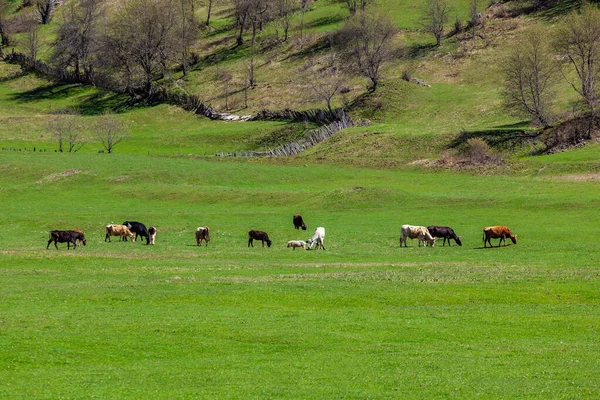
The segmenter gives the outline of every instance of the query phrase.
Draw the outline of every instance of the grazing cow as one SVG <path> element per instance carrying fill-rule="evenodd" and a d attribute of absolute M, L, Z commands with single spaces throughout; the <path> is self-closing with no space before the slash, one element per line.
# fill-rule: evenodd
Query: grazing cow
<path fill-rule="evenodd" d="M 500 238 L 498 246 L 499 247 L 503 240 L 506 247 L 506 237 L 508 237 L 512 240 L 513 244 L 517 244 L 517 235 L 512 234 L 509 228 L 505 226 L 488 226 L 490 227 L 485 227 L 483 231 L 484 249 L 489 241 L 490 247 L 493 247 L 491 240 L 493 238 Z"/>
<path fill-rule="evenodd" d="M 292 247 L 294 251 L 295 249 L 296 248 L 304 248 L 302 249 L 306 250 L 306 242 L 301 240 L 290 240 L 292 241 L 288 241 L 287 246 L 288 248 Z"/>
<path fill-rule="evenodd" d="M 196 231 L 195 232 L 195 236 L 198 247 L 199 245 L 200 247 L 203 239 L 205 241 L 205 245 L 207 246 L 209 241 L 210 241 L 209 232 L 210 232 L 209 227 L 198 227 Z"/>
<path fill-rule="evenodd" d="M 132 233 L 135 233 L 135 237 L 136 241 L 138 237 L 139 236 L 143 238 L 146 237 L 146 244 L 148 245 L 150 241 L 148 231 L 145 225 L 142 223 L 134 221 L 125 221 L 122 225 L 126 226 Z M 127 237 L 123 237 L 123 241 L 127 241 Z"/>
<path fill-rule="evenodd" d="M 109 243 L 111 241 L 110 238 L 112 236 L 117 236 L 122 237 L 129 236 L 134 243 L 135 241 L 135 235 L 131 232 L 127 226 L 114 224 L 110 224 L 106 226 L 106 230 L 105 243 L 108 238 Z"/>
<path fill-rule="evenodd" d="M 445 226 L 428 226 L 427 228 L 430 234 L 434 237 L 439 238 L 443 238 L 443 246 L 445 246 L 446 239 L 451 247 L 450 239 L 454 239 L 457 245 L 462 246 L 462 243 L 459 236 L 456 235 L 452 228 Z"/>
<path fill-rule="evenodd" d="M 261 240 L 262 243 L 262 247 L 264 247 L 264 243 L 267 242 L 267 246 L 270 247 L 272 243 L 272 242 L 269 238 L 266 232 L 250 230 L 248 233 L 249 237 L 248 243 L 248 247 L 252 246 L 253 248 L 253 240 Z"/>
<path fill-rule="evenodd" d="M 86 240 L 82 231 L 66 230 L 53 230 L 49 232 L 49 239 L 47 245 L 48 250 L 50 243 L 54 241 L 54 245 L 58 251 L 57 243 L 67 243 L 68 249 L 70 249 L 70 244 L 74 244 L 74 250 L 77 246 L 77 240 L 81 241 L 85 247 L 86 243 Z"/>
<path fill-rule="evenodd" d="M 422 242 L 429 246 L 433 247 L 435 244 L 435 238 L 431 235 L 426 227 L 422 226 L 402 225 L 401 230 L 400 245 L 401 247 L 403 242 L 406 248 L 407 246 L 406 239 L 408 238 L 413 239 L 418 238 L 419 248 Z"/>
<path fill-rule="evenodd" d="M 73 232 L 80 233 L 83 237 L 84 235 L 84 231 L 76 229 L 74 229 Z M 79 239 L 80 241 L 81 243 L 81 239 Z"/>
<path fill-rule="evenodd" d="M 293 224 L 296 230 L 297 229 L 302 228 L 302 230 L 306 230 L 307 228 L 306 224 L 305 224 L 301 215 L 294 215 L 293 218 Z"/>
<path fill-rule="evenodd" d="M 317 250 L 320 246 L 324 251 L 325 249 L 324 244 L 325 228 L 323 227 L 318 227 L 315 231 L 315 232 L 311 239 L 307 240 L 308 248 L 311 249 L 316 242 L 317 246 L 316 248 Z"/>
<path fill-rule="evenodd" d="M 149 243 L 150 245 L 154 245 L 157 232 L 157 229 L 153 226 L 152 226 L 148 229 L 149 237 Z"/>

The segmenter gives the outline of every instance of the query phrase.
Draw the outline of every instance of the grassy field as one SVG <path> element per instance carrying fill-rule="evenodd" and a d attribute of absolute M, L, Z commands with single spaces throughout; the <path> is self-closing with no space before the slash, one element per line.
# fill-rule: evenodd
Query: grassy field
<path fill-rule="evenodd" d="M 63 397 L 149 398 L 421 398 L 460 397 L 598 398 L 599 255 L 593 234 L 575 234 L 573 230 L 591 232 L 600 221 L 597 211 L 598 180 L 556 179 L 541 172 L 538 176 L 484 176 L 412 170 L 382 171 L 330 165 L 265 165 L 248 162 L 222 162 L 123 154 L 41 154 L 1 152 L 0 195 L 4 211 L 1 215 L 0 361 L 2 397 L 51 398 Z M 451 225 L 462 238 L 464 246 L 398 248 L 399 227 L 402 223 Z M 104 241 L 103 225 L 130 219 L 159 227 L 156 246 Z M 85 229 L 88 244 L 74 251 L 45 249 L 48 229 Z M 481 228 L 490 224 L 508 224 L 518 235 L 518 245 L 482 250 Z M 326 251 L 298 251 L 285 248 L 286 240 L 307 238 L 316 226 L 326 226 Z M 274 241 L 272 248 L 247 248 L 247 230 L 265 229 Z M 193 233 L 200 224 L 212 227 L 210 246 L 195 247 Z M 310 229 L 306 232 L 293 230 L 292 214 L 302 213 Z"/>

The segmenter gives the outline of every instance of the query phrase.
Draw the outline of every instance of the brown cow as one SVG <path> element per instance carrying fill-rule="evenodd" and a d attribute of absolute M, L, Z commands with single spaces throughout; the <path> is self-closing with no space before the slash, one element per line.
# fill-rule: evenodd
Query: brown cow
<path fill-rule="evenodd" d="M 47 250 L 52 241 L 58 251 L 57 243 L 67 243 L 68 249 L 70 248 L 70 244 L 73 244 L 75 250 L 77 246 L 78 239 L 85 247 L 86 243 L 86 240 L 82 231 L 76 230 L 53 230 L 49 232 L 49 239 L 47 245 Z"/>
<path fill-rule="evenodd" d="M 121 237 L 128 236 L 130 237 L 132 243 L 135 242 L 135 235 L 131 232 L 127 226 L 114 224 L 110 224 L 106 226 L 106 230 L 105 243 L 108 238 L 109 243 L 111 241 L 110 238 L 112 236 L 117 236 Z"/>
<path fill-rule="evenodd" d="M 209 227 L 198 227 L 195 233 L 195 235 L 196 241 L 198 246 L 201 246 L 202 240 L 204 240 L 207 247 L 209 240 L 210 242 L 209 231 L 210 233 Z"/>
<path fill-rule="evenodd" d="M 490 247 L 493 247 L 491 240 L 493 238 L 500 238 L 498 246 L 499 247 L 503 240 L 506 247 L 506 237 L 508 237 L 512 240 L 513 244 L 517 244 L 517 235 L 512 234 L 509 228 L 505 226 L 488 226 L 490 227 L 485 227 L 483 231 L 484 249 L 489 241 Z"/>
<path fill-rule="evenodd" d="M 297 229 L 302 228 L 302 230 L 306 230 L 307 228 L 306 224 L 305 224 L 301 215 L 294 215 L 293 218 L 293 224 L 296 230 Z"/>
<path fill-rule="evenodd" d="M 248 243 L 248 247 L 252 246 L 253 248 L 253 240 L 260 240 L 262 243 L 262 247 L 264 247 L 265 240 L 267 242 L 267 246 L 270 247 L 272 243 L 272 242 L 269 238 L 267 233 L 263 231 L 259 231 L 251 230 L 248 232 L 249 238 Z"/>

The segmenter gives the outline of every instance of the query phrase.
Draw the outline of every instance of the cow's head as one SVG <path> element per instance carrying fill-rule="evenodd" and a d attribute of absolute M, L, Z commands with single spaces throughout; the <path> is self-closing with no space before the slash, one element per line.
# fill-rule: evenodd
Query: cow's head
<path fill-rule="evenodd" d="M 454 238 L 456 242 L 459 246 L 462 246 L 462 244 L 461 240 L 459 236 L 455 236 L 455 238 Z"/>
<path fill-rule="evenodd" d="M 267 240 L 267 243 L 268 247 L 271 247 L 272 241 L 271 240 Z"/>
<path fill-rule="evenodd" d="M 303 223 L 301 227 L 302 229 L 303 230 L 307 230 L 307 228 L 306 224 Z"/>
<path fill-rule="evenodd" d="M 130 232 L 129 235 L 130 238 L 132 242 L 135 242 L 135 234 L 134 234 Z"/>
<path fill-rule="evenodd" d="M 510 235 L 510 238 L 513 243 L 513 244 L 517 244 L 517 235 Z"/>
<path fill-rule="evenodd" d="M 428 239 L 427 241 L 429 246 L 434 247 L 435 245 L 436 238 L 431 238 L 433 239 Z"/>

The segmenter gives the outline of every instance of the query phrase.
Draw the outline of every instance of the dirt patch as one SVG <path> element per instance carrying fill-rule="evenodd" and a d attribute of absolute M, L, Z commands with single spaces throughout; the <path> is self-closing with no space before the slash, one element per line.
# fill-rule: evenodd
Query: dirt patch
<path fill-rule="evenodd" d="M 71 169 L 73 170 L 69 170 L 59 173 L 54 173 L 47 176 L 37 181 L 36 184 L 40 185 L 43 184 L 52 183 L 73 175 L 75 175 L 83 172 L 83 170 L 81 169 Z"/>
<path fill-rule="evenodd" d="M 600 173 L 587 173 L 585 174 L 572 174 L 559 176 L 555 176 L 550 178 L 545 178 L 545 180 L 557 181 L 564 182 L 600 182 Z"/>

